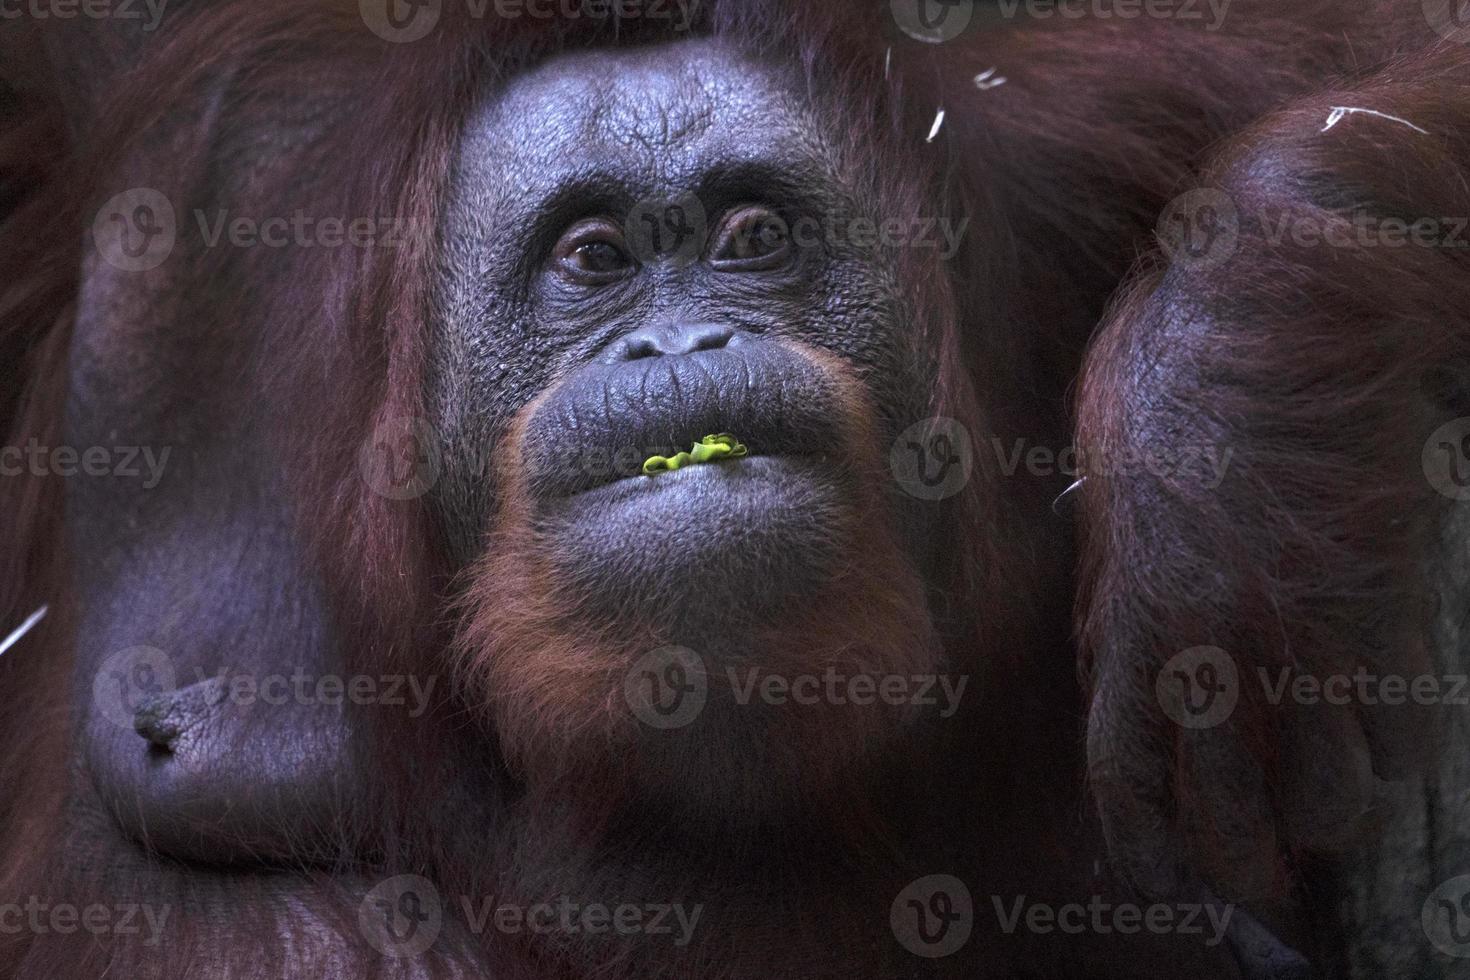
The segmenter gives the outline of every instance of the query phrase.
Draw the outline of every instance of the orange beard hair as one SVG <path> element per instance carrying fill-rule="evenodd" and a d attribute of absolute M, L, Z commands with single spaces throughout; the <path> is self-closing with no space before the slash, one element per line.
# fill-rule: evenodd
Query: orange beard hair
<path fill-rule="evenodd" d="M 739 704 L 727 668 L 791 678 L 834 670 L 842 677 L 932 675 L 941 669 L 942 655 L 918 573 L 901 548 L 882 490 L 888 477 L 863 386 L 837 357 L 802 347 L 799 352 L 833 374 L 841 389 L 843 454 L 856 495 L 839 509 L 833 536 L 841 542 L 843 559 L 818 593 L 788 609 L 777 622 L 751 623 L 747 642 L 737 655 L 706 659 L 709 700 L 697 718 L 685 727 L 661 731 L 640 722 L 624 699 L 624 677 L 642 654 L 681 641 L 656 622 L 595 616 L 583 609 L 586 601 L 557 582 L 550 546 L 535 531 L 520 458 L 521 433 L 546 394 L 520 411 L 508 434 L 499 467 L 500 505 L 483 559 L 474 568 L 460 606 L 455 672 L 465 698 L 493 726 L 508 764 L 532 790 L 559 791 L 614 807 L 636 798 L 703 811 L 722 820 L 756 818 L 774 808 L 828 806 L 871 782 L 871 761 L 892 758 L 894 744 L 907 737 L 917 710 L 911 705 L 832 703 L 764 703 L 758 695 Z"/>

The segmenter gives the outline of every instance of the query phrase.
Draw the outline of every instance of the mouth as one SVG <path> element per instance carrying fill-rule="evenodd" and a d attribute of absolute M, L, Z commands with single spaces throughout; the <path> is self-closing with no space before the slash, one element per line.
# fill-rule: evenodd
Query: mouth
<path fill-rule="evenodd" d="M 837 379 L 811 359 L 778 343 L 758 341 L 732 348 L 591 367 L 573 377 L 535 411 L 526 428 L 521 456 L 538 534 L 547 547 L 557 579 L 583 601 L 611 615 L 652 607 L 677 635 L 707 638 L 713 608 L 724 610 L 718 618 L 773 616 L 787 603 L 812 593 L 834 574 L 853 535 L 853 475 L 842 448 L 843 405 Z M 712 433 L 733 433 L 748 452 L 644 474 L 646 461 L 686 451 Z"/>
<path fill-rule="evenodd" d="M 670 489 L 691 482 L 681 478 L 702 470 L 773 475 L 772 460 L 818 462 L 834 454 L 840 439 L 841 404 L 837 385 L 825 370 L 796 351 L 774 342 L 756 342 L 734 347 L 673 357 L 648 358 L 614 365 L 590 365 L 568 380 L 530 418 L 521 449 L 527 487 L 534 501 L 548 504 L 620 483 L 630 490 Z M 669 472 L 644 472 L 651 459 L 671 460 L 688 453 L 714 433 L 733 433 L 744 451 L 739 459 L 725 454 Z"/>
<path fill-rule="evenodd" d="M 642 475 L 615 479 L 548 505 L 544 510 L 545 514 L 567 513 L 581 506 L 686 508 L 690 512 L 709 508 L 718 498 L 724 501 L 723 510 L 751 512 L 780 502 L 781 497 L 798 486 L 835 472 L 835 462 L 821 454 L 782 454 L 749 456 L 687 467 L 652 478 Z"/>

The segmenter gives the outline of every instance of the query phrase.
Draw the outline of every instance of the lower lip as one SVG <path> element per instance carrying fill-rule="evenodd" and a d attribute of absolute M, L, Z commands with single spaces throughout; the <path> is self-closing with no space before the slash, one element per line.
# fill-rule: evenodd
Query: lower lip
<path fill-rule="evenodd" d="M 701 481 L 721 481 L 726 490 L 737 488 L 741 482 L 752 480 L 782 480 L 822 462 L 821 457 L 780 455 L 776 456 L 754 456 L 689 465 L 652 475 L 639 475 L 621 478 L 562 498 L 568 501 L 620 501 L 635 496 L 691 486 L 702 486 Z"/>
<path fill-rule="evenodd" d="M 695 601 L 724 592 L 733 601 L 760 603 L 753 597 L 728 592 L 799 593 L 815 587 L 836 568 L 851 526 L 846 473 L 830 460 L 813 456 L 760 456 L 691 466 L 651 477 L 630 477 L 539 506 L 536 527 L 554 555 L 559 577 L 587 596 L 681 595 Z"/>
<path fill-rule="evenodd" d="M 835 465 L 823 456 L 754 456 L 686 466 L 678 470 L 624 478 L 540 505 L 538 516 L 544 521 L 584 520 L 601 511 L 608 520 L 626 521 L 649 530 L 687 528 L 689 521 L 748 524 L 758 520 L 768 520 L 793 507 L 818 508 L 831 503 L 843 478 Z"/>

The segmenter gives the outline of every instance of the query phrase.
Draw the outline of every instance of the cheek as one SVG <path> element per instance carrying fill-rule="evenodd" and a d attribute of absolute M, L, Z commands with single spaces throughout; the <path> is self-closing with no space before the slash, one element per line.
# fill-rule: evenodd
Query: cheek
<path fill-rule="evenodd" d="M 514 343 L 513 338 L 527 335 L 514 311 L 497 310 L 485 316 L 483 322 L 500 324 L 499 329 L 442 328 L 430 354 L 426 400 L 429 416 L 422 428 L 428 432 L 432 457 L 428 501 L 455 566 L 465 566 L 480 556 L 497 506 L 500 457 L 508 444 L 507 435 L 519 412 L 549 385 L 554 354 L 543 342 Z"/>

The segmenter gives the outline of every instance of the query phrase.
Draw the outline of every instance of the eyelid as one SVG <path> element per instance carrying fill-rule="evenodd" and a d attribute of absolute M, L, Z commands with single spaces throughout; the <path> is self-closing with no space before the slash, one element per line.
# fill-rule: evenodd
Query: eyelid
<path fill-rule="evenodd" d="M 632 254 L 622 226 L 608 216 L 602 215 L 576 221 L 564 230 L 554 246 L 549 263 L 549 271 L 563 280 L 582 287 L 603 287 L 633 276 L 637 272 L 638 263 Z M 615 250 L 618 256 L 617 268 L 602 270 L 585 268 L 583 250 L 593 245 L 602 245 Z"/>
<path fill-rule="evenodd" d="M 790 222 L 775 208 L 762 204 L 748 203 L 735 206 L 728 210 L 718 226 L 709 251 L 709 261 L 722 267 L 738 271 L 743 268 L 760 268 L 762 263 L 776 264 L 789 256 L 793 249 L 790 233 Z M 766 255 L 748 258 L 719 258 L 732 245 L 740 228 L 750 223 L 751 219 L 762 220 L 773 219 L 779 223 L 784 233 L 783 247 L 779 250 Z"/>
<path fill-rule="evenodd" d="M 627 251 L 623 227 L 605 216 L 580 220 L 574 223 L 565 230 L 558 240 L 556 248 L 557 257 L 565 257 L 584 245 L 605 241 Z"/>

